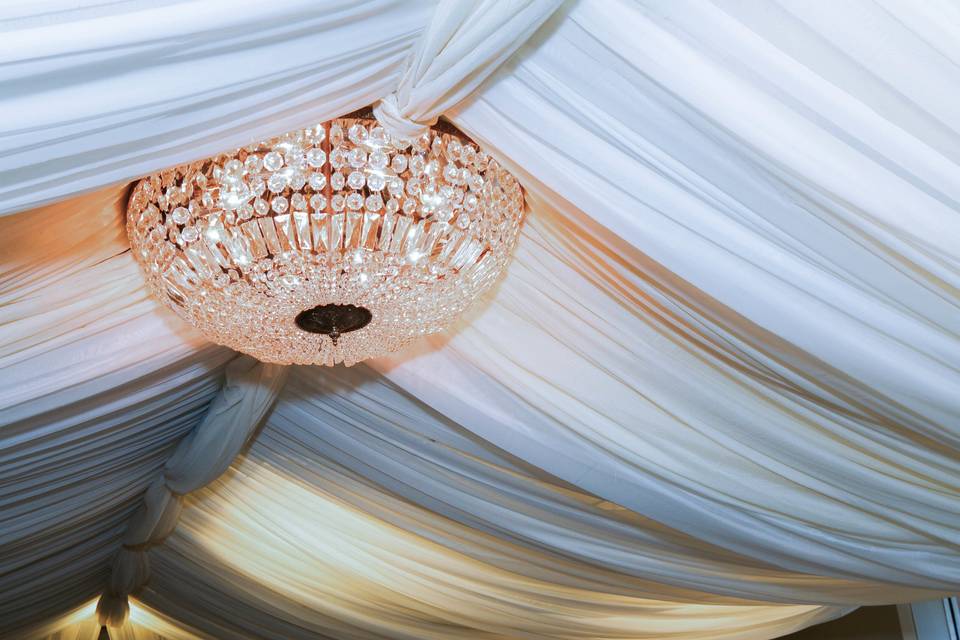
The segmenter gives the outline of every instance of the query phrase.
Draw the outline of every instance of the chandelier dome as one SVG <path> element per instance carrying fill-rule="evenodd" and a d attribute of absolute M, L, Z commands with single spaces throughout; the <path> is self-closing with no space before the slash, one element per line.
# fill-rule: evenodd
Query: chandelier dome
<path fill-rule="evenodd" d="M 517 239 L 524 211 L 523 192 L 516 179 L 456 129 L 440 124 L 415 140 L 394 138 L 366 114 L 337 119 L 144 178 L 134 188 L 128 206 L 127 227 L 132 249 L 154 294 L 211 340 L 266 361 L 288 364 L 350 364 L 400 349 L 418 337 L 447 328 L 503 272 Z"/>

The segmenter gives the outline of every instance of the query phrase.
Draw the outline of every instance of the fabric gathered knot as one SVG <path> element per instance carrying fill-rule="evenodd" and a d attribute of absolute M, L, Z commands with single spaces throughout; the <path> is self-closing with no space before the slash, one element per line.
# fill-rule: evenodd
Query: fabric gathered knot
<path fill-rule="evenodd" d="M 175 527 L 182 504 L 182 496 L 170 490 L 163 477 L 150 485 L 144 505 L 131 520 L 120 549 L 114 558 L 107 587 L 97 603 L 97 615 L 100 624 L 109 627 L 121 627 L 129 616 L 129 596 L 138 593 L 146 584 L 150 577 L 149 548 L 164 539 Z"/>
<path fill-rule="evenodd" d="M 419 122 L 406 116 L 402 112 L 397 93 L 392 93 L 378 101 L 373 110 L 376 120 L 394 137 L 410 139 L 416 139 L 428 131 L 430 126 L 436 123 L 437 119 L 435 118 L 427 122 Z"/>
<path fill-rule="evenodd" d="M 129 614 L 129 595 L 138 592 L 148 581 L 150 574 L 150 568 L 149 557 L 145 548 L 134 549 L 122 547 L 115 557 L 107 587 L 98 602 L 96 610 L 99 624 L 110 627 L 121 627 L 126 621 Z"/>
<path fill-rule="evenodd" d="M 146 489 L 141 506 L 130 519 L 119 550 L 114 557 L 108 583 L 97 605 L 97 612 L 100 624 L 112 627 L 122 627 L 129 614 L 129 595 L 136 595 L 150 579 L 149 548 L 163 542 L 175 530 L 183 505 L 183 496 L 204 487 L 224 473 L 253 433 L 273 403 L 286 378 L 288 367 L 260 363 L 249 357 L 243 356 L 233 360 L 226 368 L 226 381 L 201 422 L 179 445 L 162 472 Z"/>
<path fill-rule="evenodd" d="M 120 595 L 111 593 L 107 591 L 100 596 L 97 604 L 96 611 L 99 624 L 108 627 L 121 627 L 126 621 L 129 615 L 129 604 L 127 595 Z"/>

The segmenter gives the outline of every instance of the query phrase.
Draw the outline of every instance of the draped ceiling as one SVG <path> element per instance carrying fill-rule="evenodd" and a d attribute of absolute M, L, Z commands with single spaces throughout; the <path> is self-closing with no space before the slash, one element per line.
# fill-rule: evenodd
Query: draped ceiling
<path fill-rule="evenodd" d="M 848 2 L 540 0 L 416 1 L 41 0 L 0 6 L 0 564 L 0 638 L 93 640 L 106 622 L 113 638 L 691 639 L 768 639 L 843 614 L 857 605 L 929 599 L 960 588 L 960 93 L 960 9 L 949 0 Z M 374 104 L 385 126 L 412 131 L 443 113 L 521 177 L 530 211 L 506 279 L 454 329 L 386 359 L 332 369 L 266 366 L 209 343 L 147 296 L 122 228 L 126 193 L 137 176 Z"/>

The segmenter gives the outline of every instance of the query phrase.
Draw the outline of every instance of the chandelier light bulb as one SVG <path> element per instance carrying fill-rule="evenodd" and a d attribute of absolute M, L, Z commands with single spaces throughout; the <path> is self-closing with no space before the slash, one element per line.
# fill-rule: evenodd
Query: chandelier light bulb
<path fill-rule="evenodd" d="M 144 178 L 135 186 L 128 205 L 127 228 L 133 253 L 153 294 L 211 340 L 265 361 L 287 364 L 351 364 L 401 349 L 417 338 L 446 328 L 502 274 L 516 243 L 524 211 L 523 191 L 516 179 L 456 129 L 439 124 L 415 140 L 394 138 L 364 113 L 337 119 Z"/>

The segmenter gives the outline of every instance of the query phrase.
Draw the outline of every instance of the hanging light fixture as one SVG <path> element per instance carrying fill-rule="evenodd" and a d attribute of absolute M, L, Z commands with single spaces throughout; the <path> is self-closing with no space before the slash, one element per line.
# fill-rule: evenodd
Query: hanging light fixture
<path fill-rule="evenodd" d="M 135 186 L 128 205 L 127 227 L 132 249 L 154 294 L 211 340 L 268 362 L 310 364 L 353 363 L 400 349 L 419 337 L 447 328 L 503 272 L 517 239 L 524 209 L 522 189 L 514 178 L 458 130 L 440 123 L 415 140 L 393 138 L 366 113 L 359 113 L 248 146 L 232 152 L 149 176 Z"/>

